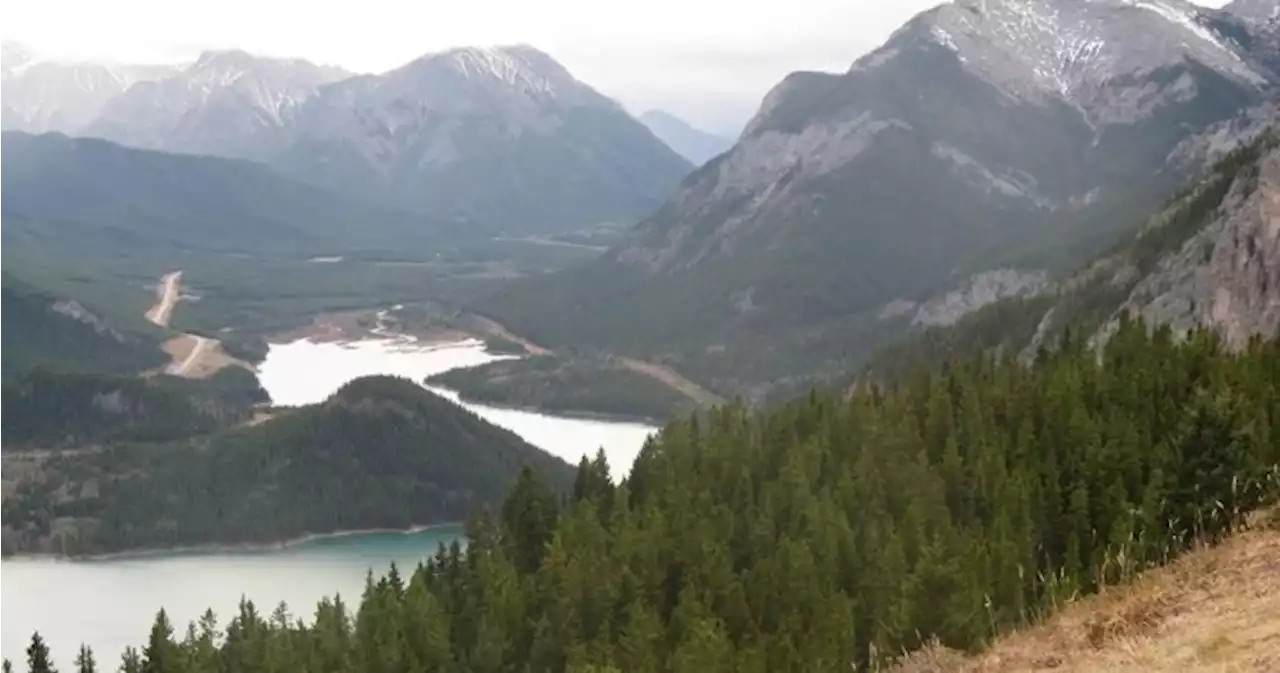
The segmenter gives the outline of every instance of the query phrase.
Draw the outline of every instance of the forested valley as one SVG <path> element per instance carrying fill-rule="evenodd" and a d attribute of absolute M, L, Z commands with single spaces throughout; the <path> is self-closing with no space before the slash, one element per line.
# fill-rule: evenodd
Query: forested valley
<path fill-rule="evenodd" d="M 1214 542 L 1241 525 L 1244 515 L 1280 494 L 1280 343 L 1258 340 L 1234 354 L 1209 330 L 1176 340 L 1170 330 L 1125 319 L 1101 355 L 1071 332 L 1025 367 L 1007 358 L 973 357 L 885 385 L 862 385 L 847 395 L 815 393 L 769 412 L 731 405 L 671 423 L 646 445 L 629 478 L 615 486 L 602 457 L 581 463 L 571 494 L 561 497 L 532 470 L 525 470 L 499 510 L 477 510 L 468 523 L 466 549 L 454 544 L 420 566 L 369 578 L 363 596 L 332 597 L 296 616 L 280 605 L 270 616 L 246 601 L 221 629 L 212 613 L 184 630 L 162 613 L 120 664 L 121 670 L 174 672 L 313 671 L 389 673 L 404 671 L 843 671 L 878 667 L 934 638 L 956 649 L 978 650 L 1004 631 L 1038 620 L 1066 602 L 1170 560 L 1197 542 Z M 50 671 L 47 647 L 37 635 L 27 656 L 33 673 Z"/>

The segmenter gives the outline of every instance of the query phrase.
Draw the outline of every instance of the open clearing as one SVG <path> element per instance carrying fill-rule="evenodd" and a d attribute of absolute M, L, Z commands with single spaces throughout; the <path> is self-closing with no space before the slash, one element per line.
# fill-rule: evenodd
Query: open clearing
<path fill-rule="evenodd" d="M 164 369 L 164 373 L 189 378 L 204 378 L 227 366 L 239 366 L 252 370 L 252 366 L 225 353 L 219 340 L 192 334 L 183 334 L 166 341 L 162 348 L 171 358 L 170 364 Z M 157 291 L 157 302 L 145 313 L 146 319 L 160 327 L 168 327 L 175 307 L 180 297 L 182 270 L 176 270 L 162 276 Z"/>

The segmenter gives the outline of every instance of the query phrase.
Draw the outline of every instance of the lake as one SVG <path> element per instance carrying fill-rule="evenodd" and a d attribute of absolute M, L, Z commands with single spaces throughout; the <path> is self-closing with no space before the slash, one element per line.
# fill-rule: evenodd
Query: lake
<path fill-rule="evenodd" d="M 157 609 L 164 606 L 180 636 L 187 624 L 211 606 L 225 627 L 242 595 L 253 600 L 265 616 L 284 600 L 294 615 L 309 619 L 319 598 L 339 592 L 354 609 L 369 569 L 381 573 L 393 561 L 407 569 L 461 533 L 457 527 L 444 527 L 410 534 L 376 533 L 324 538 L 281 549 L 239 552 L 166 554 L 97 561 L 68 561 L 48 559 L 7 559 L 0 563 L 1 654 L 19 664 L 32 631 L 38 629 L 50 644 L 60 670 L 72 670 L 71 662 L 81 641 L 94 647 L 100 670 L 114 670 L 125 645 L 142 646 Z M 299 341 L 272 345 L 258 375 L 275 404 L 293 406 L 321 402 L 351 379 L 374 374 L 396 374 L 420 382 L 427 376 L 454 368 L 475 366 L 507 357 L 488 354 L 479 341 L 427 345 L 410 338 L 384 337 L 349 343 Z M 534 412 L 465 403 L 461 404 L 492 423 L 514 431 L 531 443 L 570 462 L 603 447 L 616 480 L 626 473 L 653 427 L 641 424 L 558 417 Z M 433 388 L 435 392 L 458 402 L 453 391 Z"/>
<path fill-rule="evenodd" d="M 266 358 L 259 368 L 259 379 L 276 404 L 293 406 L 321 402 L 351 379 L 374 374 L 398 374 L 420 383 L 428 376 L 452 369 L 470 367 L 513 357 L 488 354 L 479 341 L 426 345 L 408 337 L 368 339 L 357 342 L 315 342 L 304 340 L 272 345 Z M 583 455 L 593 455 L 603 447 L 616 480 L 628 472 L 645 439 L 655 428 L 646 424 L 560 417 L 541 413 L 462 402 L 463 406 L 496 425 L 509 429 L 534 445 L 575 465 Z M 458 403 L 460 398 L 453 391 L 432 387 L 433 391 Z"/>
<path fill-rule="evenodd" d="M 60 671 L 73 671 L 72 662 L 81 641 L 93 646 L 101 671 L 114 671 L 125 646 L 142 647 L 158 608 L 165 607 L 180 638 L 188 623 L 212 607 L 222 627 L 235 615 L 241 595 L 251 598 L 266 617 L 281 600 L 288 604 L 292 613 L 309 619 L 319 598 L 339 593 L 353 610 L 358 603 L 367 571 L 384 572 L 394 560 L 407 574 L 417 563 L 460 535 L 458 527 L 443 527 L 410 534 L 365 534 L 318 539 L 285 549 L 211 554 L 180 554 L 97 561 L 67 561 L 44 559 L 7 559 L 3 561 L 2 603 L 3 655 L 25 671 L 25 649 L 32 631 L 39 630 L 52 649 Z"/>

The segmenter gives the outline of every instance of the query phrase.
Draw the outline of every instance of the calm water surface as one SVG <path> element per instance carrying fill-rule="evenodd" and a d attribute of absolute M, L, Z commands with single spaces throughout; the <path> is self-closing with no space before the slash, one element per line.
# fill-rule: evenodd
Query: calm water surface
<path fill-rule="evenodd" d="M 358 603 L 367 571 L 384 572 L 393 561 L 407 570 L 435 552 L 441 542 L 449 543 L 461 534 L 459 527 L 443 527 L 410 534 L 365 534 L 322 539 L 283 549 L 213 554 L 182 554 L 97 561 L 65 561 L 46 559 L 15 559 L 2 561 L 2 655 L 16 663 L 25 661 L 24 651 L 32 631 L 39 630 L 53 650 L 59 670 L 68 671 L 81 641 L 93 646 L 101 670 L 114 671 L 125 646 L 141 647 L 158 608 L 165 607 L 180 638 L 188 622 L 197 619 L 208 607 L 213 609 L 223 627 L 235 613 L 241 595 L 253 600 L 265 617 L 284 600 L 294 615 L 310 617 L 319 598 L 339 593 L 352 608 Z"/>
<path fill-rule="evenodd" d="M 16 663 L 25 659 L 24 649 L 33 630 L 39 630 L 49 641 L 61 670 L 71 670 L 71 660 L 81 641 L 94 647 L 102 670 L 113 670 L 125 645 L 141 646 L 157 609 L 165 606 L 180 635 L 187 623 L 212 606 L 224 627 L 242 595 L 253 600 L 265 615 L 284 600 L 296 616 L 310 616 L 318 599 L 339 592 L 354 606 L 368 571 L 383 572 L 392 561 L 409 568 L 461 533 L 455 526 L 408 534 L 364 534 L 317 540 L 284 549 L 214 554 L 177 554 L 97 561 L 74 562 L 45 559 L 17 559 L 0 562 L 2 654 Z M 411 340 L 383 338 L 344 344 L 300 341 L 272 346 L 258 376 L 276 404 L 299 405 L 322 401 L 349 380 L 371 374 L 397 374 L 421 382 L 426 376 L 453 368 L 474 366 L 503 358 L 486 353 L 478 341 L 427 347 Z M 626 473 L 652 427 L 641 424 L 563 418 L 531 412 L 463 404 L 477 414 L 524 437 L 527 441 L 571 462 L 603 447 L 616 477 Z M 456 401 L 453 391 L 435 390 Z"/>

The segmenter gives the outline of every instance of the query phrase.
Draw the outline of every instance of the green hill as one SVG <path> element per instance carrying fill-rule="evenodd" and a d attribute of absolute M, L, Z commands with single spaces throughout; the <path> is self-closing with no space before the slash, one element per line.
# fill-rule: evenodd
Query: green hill
<path fill-rule="evenodd" d="M 324 403 L 286 413 L 257 425 L 225 431 L 214 436 L 164 444 L 132 444 L 36 458 L 11 456 L 12 466 L 23 458 L 30 477 L 16 484 L 4 507 L 5 552 L 52 550 L 72 554 L 213 544 L 270 543 L 308 534 L 371 528 L 405 528 L 415 525 L 462 521 L 478 505 L 497 503 L 525 464 L 537 469 L 553 483 L 565 487 L 573 475 L 567 464 L 410 381 L 389 377 L 367 377 L 349 383 Z"/>

